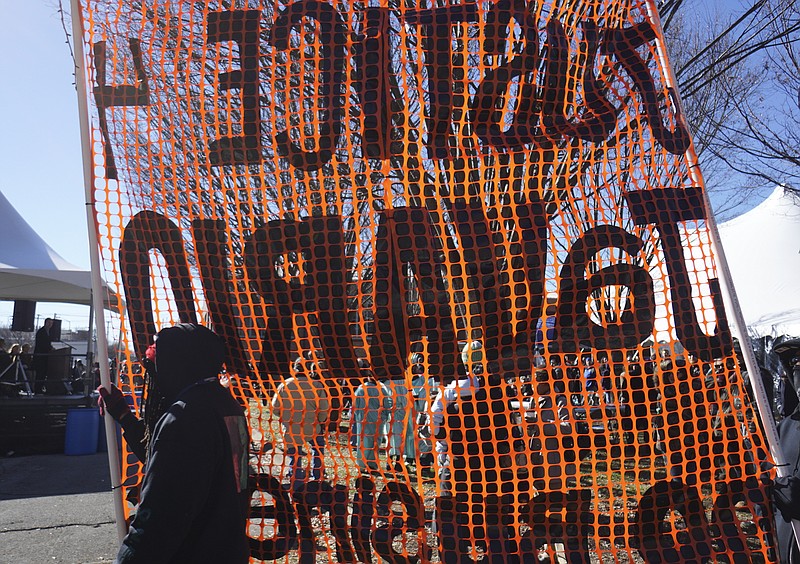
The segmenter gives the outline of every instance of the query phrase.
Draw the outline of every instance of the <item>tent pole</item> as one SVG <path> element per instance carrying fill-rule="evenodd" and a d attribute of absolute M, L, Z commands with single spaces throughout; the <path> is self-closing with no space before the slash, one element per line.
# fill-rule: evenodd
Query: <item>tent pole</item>
<path fill-rule="evenodd" d="M 776 472 L 779 477 L 785 477 L 791 474 L 779 441 L 779 437 L 770 402 L 766 394 L 758 365 L 755 358 L 747 329 L 732 280 L 730 271 L 720 239 L 716 222 L 707 192 L 704 188 L 702 192 L 705 207 L 708 216 L 705 220 L 710 237 L 726 312 L 734 318 L 735 334 L 739 340 L 756 405 L 770 453 L 776 465 Z M 657 52 L 665 72 L 665 84 L 674 92 L 675 103 L 683 117 L 687 114 L 683 111 L 683 106 L 672 70 L 665 59 L 666 47 L 662 42 L 658 45 Z M 700 174 L 697 156 L 692 142 L 688 150 L 688 168 L 690 176 L 695 186 L 704 186 L 703 180 Z M 657 27 L 658 37 L 664 37 L 660 19 L 655 4 L 655 0 L 647 0 L 647 7 L 651 22 Z M 794 519 L 792 523 L 796 544 L 800 548 L 800 521 Z"/>
<path fill-rule="evenodd" d="M 103 299 L 104 295 L 98 242 L 94 201 L 94 180 L 90 133 L 87 87 L 87 75 L 85 65 L 83 20 L 80 0 L 70 0 L 73 42 L 75 57 L 75 81 L 77 89 L 86 209 L 92 276 L 92 304 L 95 316 L 95 324 L 97 333 L 98 357 L 102 385 L 110 390 L 110 375 Z M 116 422 L 106 413 L 104 420 L 110 473 L 114 502 L 117 532 L 121 541 L 127 532 L 124 503 L 122 496 L 120 464 L 118 454 Z"/>

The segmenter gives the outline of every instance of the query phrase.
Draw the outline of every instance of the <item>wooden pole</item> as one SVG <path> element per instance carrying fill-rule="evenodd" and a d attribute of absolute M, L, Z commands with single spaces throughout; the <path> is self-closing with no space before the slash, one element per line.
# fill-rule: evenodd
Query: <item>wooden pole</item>
<path fill-rule="evenodd" d="M 94 201 L 94 185 L 93 160 L 91 147 L 87 89 L 87 76 L 85 65 L 83 18 L 79 0 L 71 0 L 71 12 L 73 43 L 75 58 L 75 79 L 77 89 L 86 209 L 92 277 L 92 307 L 94 311 L 98 351 L 96 360 L 99 364 L 102 385 L 110 390 L 111 385 L 105 320 L 104 297 L 105 286 L 102 279 Z M 117 424 L 107 413 L 104 419 L 111 482 L 114 499 L 116 526 L 120 542 L 127 533 L 127 526 L 122 495 L 120 462 L 118 457 Z"/>

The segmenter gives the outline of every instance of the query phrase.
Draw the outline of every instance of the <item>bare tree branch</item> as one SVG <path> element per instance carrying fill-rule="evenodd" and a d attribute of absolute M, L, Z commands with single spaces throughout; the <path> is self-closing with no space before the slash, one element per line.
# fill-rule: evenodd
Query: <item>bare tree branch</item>
<path fill-rule="evenodd" d="M 687 119 L 691 125 L 695 147 L 718 216 L 733 212 L 738 205 L 749 202 L 758 194 L 778 184 L 800 184 L 800 57 L 798 53 L 800 38 L 800 10 L 794 3 L 783 0 L 756 0 L 740 15 L 700 18 L 696 12 L 701 4 L 676 0 L 665 0 L 660 6 L 670 56 L 684 104 Z"/>

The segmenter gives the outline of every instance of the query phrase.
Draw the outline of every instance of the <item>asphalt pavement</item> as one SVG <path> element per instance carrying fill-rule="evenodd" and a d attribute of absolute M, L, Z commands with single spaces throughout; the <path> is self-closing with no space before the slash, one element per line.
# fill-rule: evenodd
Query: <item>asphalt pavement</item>
<path fill-rule="evenodd" d="M 0 563 L 29 564 L 55 563 L 84 564 L 113 562 L 119 543 L 114 522 L 114 511 L 106 453 L 78 456 L 67 456 L 62 454 L 0 457 Z"/>

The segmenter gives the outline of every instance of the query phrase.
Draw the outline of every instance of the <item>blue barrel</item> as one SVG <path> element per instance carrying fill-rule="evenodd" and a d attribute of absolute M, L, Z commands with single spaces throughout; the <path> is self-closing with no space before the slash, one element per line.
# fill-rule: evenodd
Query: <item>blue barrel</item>
<path fill-rule="evenodd" d="M 91 408 L 76 408 L 67 410 L 67 415 L 64 453 L 67 455 L 77 455 L 94 454 L 97 452 L 100 418 L 97 409 Z"/>

